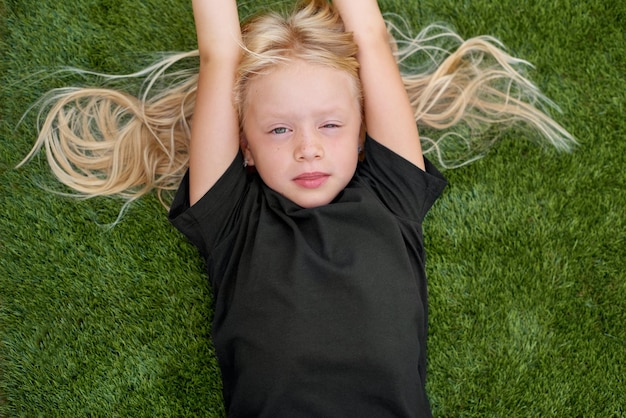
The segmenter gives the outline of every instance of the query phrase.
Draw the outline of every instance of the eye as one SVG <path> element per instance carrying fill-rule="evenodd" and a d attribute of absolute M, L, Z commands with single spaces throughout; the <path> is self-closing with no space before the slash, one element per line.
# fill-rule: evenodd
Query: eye
<path fill-rule="evenodd" d="M 278 127 L 271 130 L 270 133 L 279 135 L 284 134 L 288 132 L 288 129 L 285 127 Z"/>
<path fill-rule="evenodd" d="M 322 128 L 332 129 L 333 128 L 338 128 L 341 126 L 338 124 L 334 123 L 330 122 L 332 123 L 327 123 L 323 125 L 322 124 Z"/>

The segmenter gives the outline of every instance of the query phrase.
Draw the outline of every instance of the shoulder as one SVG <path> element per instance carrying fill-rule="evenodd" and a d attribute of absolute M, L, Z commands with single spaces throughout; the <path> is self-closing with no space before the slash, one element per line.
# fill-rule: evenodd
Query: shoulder
<path fill-rule="evenodd" d="M 250 183 L 243 165 L 243 156 L 239 153 L 228 168 L 211 188 L 194 205 L 190 205 L 189 194 L 189 172 L 185 175 L 175 196 L 168 215 L 170 222 L 194 244 L 201 252 L 205 256 L 227 231 L 228 226 L 235 223 L 234 217 L 237 213 L 237 207 L 246 193 Z"/>
<path fill-rule="evenodd" d="M 420 222 L 434 202 L 442 193 L 447 183 L 446 179 L 436 167 L 425 158 L 425 171 L 367 135 L 365 143 L 365 158 L 359 165 L 357 172 L 357 179 L 370 187 L 383 203 L 400 216 L 417 218 Z"/>

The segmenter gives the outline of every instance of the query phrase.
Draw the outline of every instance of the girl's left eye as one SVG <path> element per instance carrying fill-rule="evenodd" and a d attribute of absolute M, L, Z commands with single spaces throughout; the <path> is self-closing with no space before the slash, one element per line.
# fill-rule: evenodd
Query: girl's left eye
<path fill-rule="evenodd" d="M 328 123 L 321 126 L 324 128 L 338 128 L 339 126 L 338 124 L 332 123 Z"/>

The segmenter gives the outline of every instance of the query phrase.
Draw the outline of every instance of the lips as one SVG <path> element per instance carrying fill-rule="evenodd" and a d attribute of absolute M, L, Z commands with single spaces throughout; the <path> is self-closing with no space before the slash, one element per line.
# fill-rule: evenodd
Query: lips
<path fill-rule="evenodd" d="M 305 188 L 309 189 L 313 189 L 317 188 L 321 186 L 326 182 L 329 177 L 329 174 L 318 172 L 311 172 L 307 173 L 304 173 L 294 178 L 293 181 L 298 185 Z"/>

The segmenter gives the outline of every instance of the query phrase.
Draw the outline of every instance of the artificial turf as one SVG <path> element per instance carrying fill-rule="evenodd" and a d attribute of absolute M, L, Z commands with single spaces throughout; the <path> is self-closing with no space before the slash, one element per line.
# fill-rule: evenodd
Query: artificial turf
<path fill-rule="evenodd" d="M 554 116 L 581 142 L 572 154 L 554 152 L 526 140 L 524 131 L 511 131 L 484 158 L 466 167 L 445 171 L 450 185 L 428 216 L 425 226 L 430 293 L 429 373 L 428 390 L 435 416 L 491 416 L 620 417 L 626 415 L 626 162 L 626 3 L 611 0 L 451 1 L 381 0 L 383 10 L 400 14 L 416 29 L 433 22 L 446 22 L 465 37 L 489 33 L 503 40 L 511 52 L 536 64 L 528 74 L 563 110 Z M 0 416 L 222 416 L 220 380 L 210 340 L 211 294 L 199 255 L 166 221 L 165 211 L 154 195 L 133 204 L 115 228 L 102 227 L 115 220 L 122 203 L 113 199 L 76 200 L 48 192 L 48 188 L 59 190 L 42 157 L 17 170 L 14 166 L 26 155 L 36 135 L 35 113 L 31 112 L 18 124 L 27 109 L 50 88 L 90 81 L 53 73 L 65 65 L 117 74 L 136 71 L 152 61 L 156 52 L 193 50 L 195 39 L 190 1 L 75 0 L 69 3 L 49 0 L 0 0 Z M 241 2 L 242 16 L 267 5 L 260 1 Z"/>

